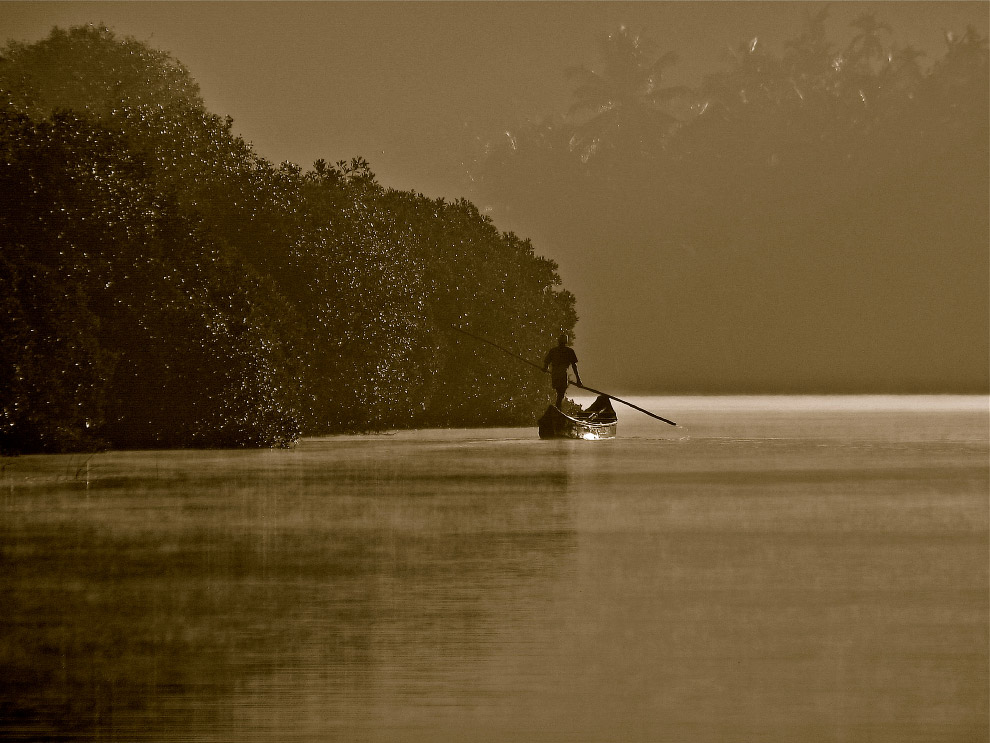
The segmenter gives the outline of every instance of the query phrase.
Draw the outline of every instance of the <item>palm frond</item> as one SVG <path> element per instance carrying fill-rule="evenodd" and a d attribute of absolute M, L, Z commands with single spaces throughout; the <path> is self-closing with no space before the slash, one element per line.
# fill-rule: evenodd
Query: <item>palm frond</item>
<path fill-rule="evenodd" d="M 679 60 L 679 53 L 671 51 L 664 54 L 649 66 L 650 72 L 655 74 L 660 73 L 665 69 L 676 64 Z"/>
<path fill-rule="evenodd" d="M 693 92 L 692 89 L 686 86 L 670 86 L 650 92 L 647 96 L 648 99 L 658 103 L 666 103 L 676 99 L 690 96 Z"/>

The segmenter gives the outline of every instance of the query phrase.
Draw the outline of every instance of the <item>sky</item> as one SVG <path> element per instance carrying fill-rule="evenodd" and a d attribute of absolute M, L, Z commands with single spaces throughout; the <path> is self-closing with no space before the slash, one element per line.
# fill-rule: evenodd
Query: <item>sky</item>
<path fill-rule="evenodd" d="M 773 50 L 798 32 L 807 14 L 822 7 L 822 3 L 695 0 L 664 2 L 367 2 L 0 2 L 0 40 L 35 41 L 47 36 L 52 27 L 96 23 L 170 53 L 190 70 L 210 111 L 234 118 L 234 131 L 252 143 L 258 153 L 274 162 L 292 161 L 308 169 L 318 157 L 331 162 L 361 156 L 368 160 L 382 185 L 447 198 L 469 196 L 465 163 L 478 144 L 524 120 L 565 111 L 572 95 L 564 70 L 574 65 L 595 65 L 598 38 L 622 24 L 653 39 L 661 51 L 676 51 L 681 59 L 667 74 L 668 83 L 692 85 L 722 66 L 729 49 L 756 36 Z M 971 24 L 985 37 L 990 29 L 990 2 L 863 2 L 841 1 L 830 4 L 829 37 L 840 43 L 854 17 L 870 11 L 893 28 L 892 44 L 907 44 L 941 56 L 945 31 L 961 32 Z M 576 290 L 582 335 L 591 342 L 585 354 L 602 356 L 607 329 L 582 300 L 591 284 L 586 261 L 575 261 L 542 225 L 501 223 L 496 213 L 496 226 L 533 239 L 536 251 L 557 261 L 566 287 Z M 602 366 L 602 371 L 619 373 L 618 366 Z"/>

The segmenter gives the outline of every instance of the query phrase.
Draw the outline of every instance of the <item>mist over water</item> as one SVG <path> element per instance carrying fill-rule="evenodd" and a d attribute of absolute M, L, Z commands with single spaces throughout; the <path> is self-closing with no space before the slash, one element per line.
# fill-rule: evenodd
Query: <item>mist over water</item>
<path fill-rule="evenodd" d="M 618 405 L 620 438 L 609 441 L 539 441 L 534 428 L 430 430 L 304 440 L 292 451 L 111 452 L 89 456 L 32 456 L 0 460 L 0 738 L 196 741 L 969 741 L 988 735 L 988 398 L 986 397 L 629 398 L 679 423 L 676 429 Z"/>

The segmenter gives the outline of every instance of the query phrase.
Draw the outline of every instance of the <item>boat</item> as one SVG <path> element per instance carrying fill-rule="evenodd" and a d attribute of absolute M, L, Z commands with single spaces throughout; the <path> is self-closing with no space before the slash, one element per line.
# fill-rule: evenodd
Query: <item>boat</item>
<path fill-rule="evenodd" d="M 582 438 L 587 439 L 614 438 L 617 419 L 609 401 L 614 400 L 672 426 L 678 426 L 675 422 L 644 409 L 630 402 L 587 386 L 574 382 L 574 386 L 599 396 L 588 410 L 577 414 L 566 414 L 554 406 L 549 406 L 539 421 L 540 438 Z M 526 364 L 546 373 L 546 369 L 541 365 L 514 353 L 492 341 L 452 324 L 450 327 L 454 330 L 500 350 Z"/>
<path fill-rule="evenodd" d="M 539 420 L 539 435 L 541 439 L 549 439 L 560 438 L 594 440 L 616 438 L 617 417 L 608 397 L 600 394 L 587 410 L 579 410 L 565 413 L 555 406 L 550 404 Z"/>

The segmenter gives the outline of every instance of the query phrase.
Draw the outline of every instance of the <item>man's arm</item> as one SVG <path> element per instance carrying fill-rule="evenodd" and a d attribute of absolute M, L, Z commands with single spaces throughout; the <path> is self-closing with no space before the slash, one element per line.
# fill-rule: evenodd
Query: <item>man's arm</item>
<path fill-rule="evenodd" d="M 574 371 L 576 379 L 576 383 L 580 385 L 582 384 L 576 361 L 572 363 L 572 367 Z"/>

